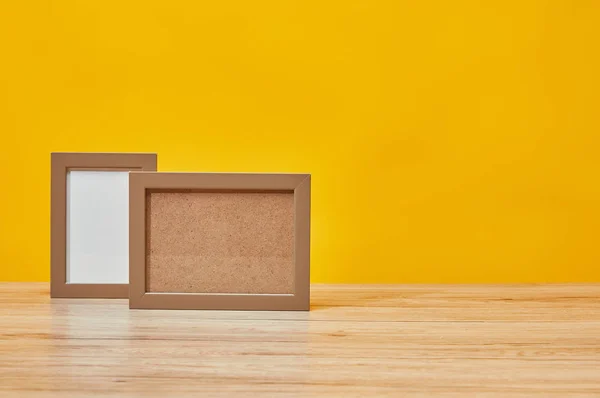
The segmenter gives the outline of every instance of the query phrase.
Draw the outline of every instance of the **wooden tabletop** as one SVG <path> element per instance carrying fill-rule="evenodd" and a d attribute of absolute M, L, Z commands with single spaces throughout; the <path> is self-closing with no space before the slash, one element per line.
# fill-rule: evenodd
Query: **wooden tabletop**
<path fill-rule="evenodd" d="M 484 396 L 529 396 L 545 397 L 600 396 L 600 285 L 312 285 L 311 312 L 258 312 L 129 310 L 127 300 L 84 300 L 50 299 L 48 283 L 1 283 L 0 288 L 0 397 L 220 397 L 251 396 L 327 397 Z"/>

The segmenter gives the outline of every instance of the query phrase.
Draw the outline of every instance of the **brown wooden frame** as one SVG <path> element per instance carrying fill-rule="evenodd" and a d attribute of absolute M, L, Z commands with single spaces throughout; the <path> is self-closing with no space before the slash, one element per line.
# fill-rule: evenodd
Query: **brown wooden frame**
<path fill-rule="evenodd" d="M 113 171 L 128 171 L 133 170 L 156 171 L 157 165 L 157 155 L 148 153 L 51 153 L 51 298 L 128 298 L 128 284 L 67 284 L 66 256 L 67 234 L 66 214 L 67 195 L 66 186 L 66 179 L 68 170 Z"/>
<path fill-rule="evenodd" d="M 129 176 L 130 224 L 129 272 L 130 278 L 129 300 L 131 309 L 202 309 L 225 310 L 309 310 L 310 303 L 310 197 L 311 177 L 307 174 L 249 174 L 227 173 L 157 173 L 131 172 Z M 294 294 L 224 294 L 202 293 L 152 293 L 146 291 L 146 194 L 152 190 L 168 191 L 172 190 L 221 191 L 233 192 L 238 191 L 294 191 L 294 247 L 295 281 Z"/>

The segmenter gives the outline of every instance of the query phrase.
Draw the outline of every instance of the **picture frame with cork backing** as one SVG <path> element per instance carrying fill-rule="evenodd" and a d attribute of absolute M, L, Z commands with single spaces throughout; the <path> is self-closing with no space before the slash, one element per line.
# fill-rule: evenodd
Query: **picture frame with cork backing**
<path fill-rule="evenodd" d="M 129 301 L 131 309 L 259 310 L 310 310 L 310 214 L 311 174 L 198 173 L 180 173 L 130 172 L 129 177 L 129 239 L 130 273 Z"/>
<path fill-rule="evenodd" d="M 128 298 L 128 173 L 133 170 L 142 171 L 157 171 L 157 155 L 153 153 L 105 153 L 53 152 L 51 156 L 51 273 L 50 294 L 52 298 Z"/>

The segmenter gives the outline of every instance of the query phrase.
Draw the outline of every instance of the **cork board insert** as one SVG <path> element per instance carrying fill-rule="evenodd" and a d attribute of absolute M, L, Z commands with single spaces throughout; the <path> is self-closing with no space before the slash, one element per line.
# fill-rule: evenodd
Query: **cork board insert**
<path fill-rule="evenodd" d="M 294 191 L 213 191 L 191 190 L 147 190 L 146 198 L 146 291 L 156 293 L 294 294 Z"/>

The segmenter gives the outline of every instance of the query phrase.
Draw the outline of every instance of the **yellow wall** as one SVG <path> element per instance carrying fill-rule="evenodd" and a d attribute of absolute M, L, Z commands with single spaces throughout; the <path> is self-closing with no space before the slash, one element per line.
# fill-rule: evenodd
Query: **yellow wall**
<path fill-rule="evenodd" d="M 0 9 L 0 116 L 2 188 L 0 195 L 0 280 L 49 280 L 49 152 L 54 151 L 157 151 L 161 170 L 308 172 L 313 174 L 312 282 L 493 282 L 600 281 L 600 2 L 593 0 L 519 1 L 292 0 L 222 1 L 162 0 L 4 1 Z"/>

